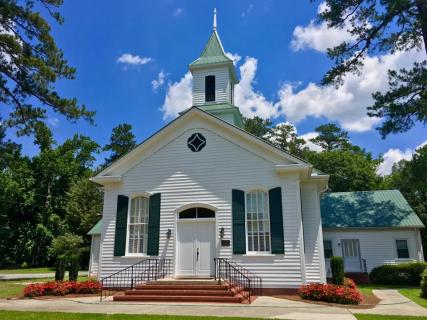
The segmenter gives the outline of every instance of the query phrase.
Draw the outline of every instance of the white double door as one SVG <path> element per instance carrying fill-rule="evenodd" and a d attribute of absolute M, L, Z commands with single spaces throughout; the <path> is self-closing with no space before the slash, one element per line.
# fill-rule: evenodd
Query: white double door
<path fill-rule="evenodd" d="M 361 264 L 360 249 L 359 240 L 355 239 L 351 239 L 349 240 L 342 240 L 341 243 L 342 247 L 344 264 L 344 268 L 345 272 L 360 272 L 361 270 Z"/>
<path fill-rule="evenodd" d="M 214 271 L 215 243 L 215 221 L 178 221 L 177 252 L 177 276 L 202 277 L 208 277 L 213 275 Z"/>

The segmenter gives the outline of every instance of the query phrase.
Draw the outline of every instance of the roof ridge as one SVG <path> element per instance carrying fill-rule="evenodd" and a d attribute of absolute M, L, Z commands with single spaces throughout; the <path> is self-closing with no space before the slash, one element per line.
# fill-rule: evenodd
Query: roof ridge
<path fill-rule="evenodd" d="M 350 191 L 343 191 L 329 192 L 325 192 L 329 194 L 346 193 L 360 193 L 377 192 L 393 191 L 397 191 L 400 192 L 400 190 L 396 189 L 382 189 L 378 190 L 368 190 Z"/>

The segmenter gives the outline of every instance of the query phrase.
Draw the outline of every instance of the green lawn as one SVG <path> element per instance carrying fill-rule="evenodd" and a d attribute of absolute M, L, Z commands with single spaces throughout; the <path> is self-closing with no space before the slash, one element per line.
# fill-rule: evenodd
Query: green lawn
<path fill-rule="evenodd" d="M 51 273 L 56 271 L 52 268 L 20 268 L 18 269 L 0 269 L 0 274 L 23 274 L 42 273 Z"/>
<path fill-rule="evenodd" d="M 380 315 L 360 314 L 356 314 L 354 315 L 357 319 L 362 320 L 427 320 L 427 317 L 406 316 L 400 316 Z"/>
<path fill-rule="evenodd" d="M 29 283 L 36 283 L 52 281 L 55 279 L 51 278 L 41 278 L 40 279 L 36 279 L 14 280 L 8 280 L 0 281 L 0 298 L 8 298 L 20 296 L 22 295 L 24 287 Z M 88 279 L 88 277 L 86 276 L 79 276 L 78 281 L 83 281 Z"/>
<path fill-rule="evenodd" d="M 0 274 L 24 274 L 43 273 L 54 273 L 56 269 L 52 268 L 44 267 L 46 268 L 28 268 L 8 269 L 0 269 Z M 80 270 L 83 271 L 88 271 L 86 270 Z"/>
<path fill-rule="evenodd" d="M 402 288 L 404 289 L 399 289 L 399 292 L 403 295 L 425 308 L 427 308 L 427 299 L 424 298 L 420 296 L 421 294 L 421 289 L 417 288 Z"/>
<path fill-rule="evenodd" d="M 99 314 L 60 313 L 38 312 L 29 312 L 7 311 L 0 311 L 0 319 L 9 320 L 37 320 L 41 319 L 46 320 L 134 320 L 138 319 L 151 320 L 190 320 L 194 319 L 197 320 L 204 319 L 211 320 L 215 319 L 216 320 L 221 318 L 217 317 L 208 317 L 186 316 L 177 316 L 155 315 L 136 315 L 114 314 Z M 220 319 L 240 320 L 247 318 L 230 318 L 222 318 Z"/>

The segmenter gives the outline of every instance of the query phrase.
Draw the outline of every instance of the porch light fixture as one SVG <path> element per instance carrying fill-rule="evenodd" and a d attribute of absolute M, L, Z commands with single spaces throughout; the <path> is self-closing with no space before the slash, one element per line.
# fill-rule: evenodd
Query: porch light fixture
<path fill-rule="evenodd" d="M 223 239 L 224 237 L 225 232 L 224 227 L 221 227 L 220 230 L 220 238 Z"/>
<path fill-rule="evenodd" d="M 172 233 L 171 229 L 167 229 L 169 230 L 166 232 L 166 236 L 168 240 L 169 239 L 171 238 L 171 233 Z"/>

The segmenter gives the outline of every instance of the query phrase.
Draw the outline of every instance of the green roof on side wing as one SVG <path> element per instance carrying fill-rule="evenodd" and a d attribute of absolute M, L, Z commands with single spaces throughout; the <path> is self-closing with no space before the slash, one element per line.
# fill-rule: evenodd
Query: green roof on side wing
<path fill-rule="evenodd" d="M 425 226 L 403 196 L 398 190 L 382 190 L 379 191 L 341 192 L 325 193 L 321 199 L 321 212 L 323 228 L 422 228 Z"/>
<path fill-rule="evenodd" d="M 101 234 L 102 226 L 102 219 L 98 221 L 95 225 L 87 234 L 90 235 L 99 235 Z"/>

